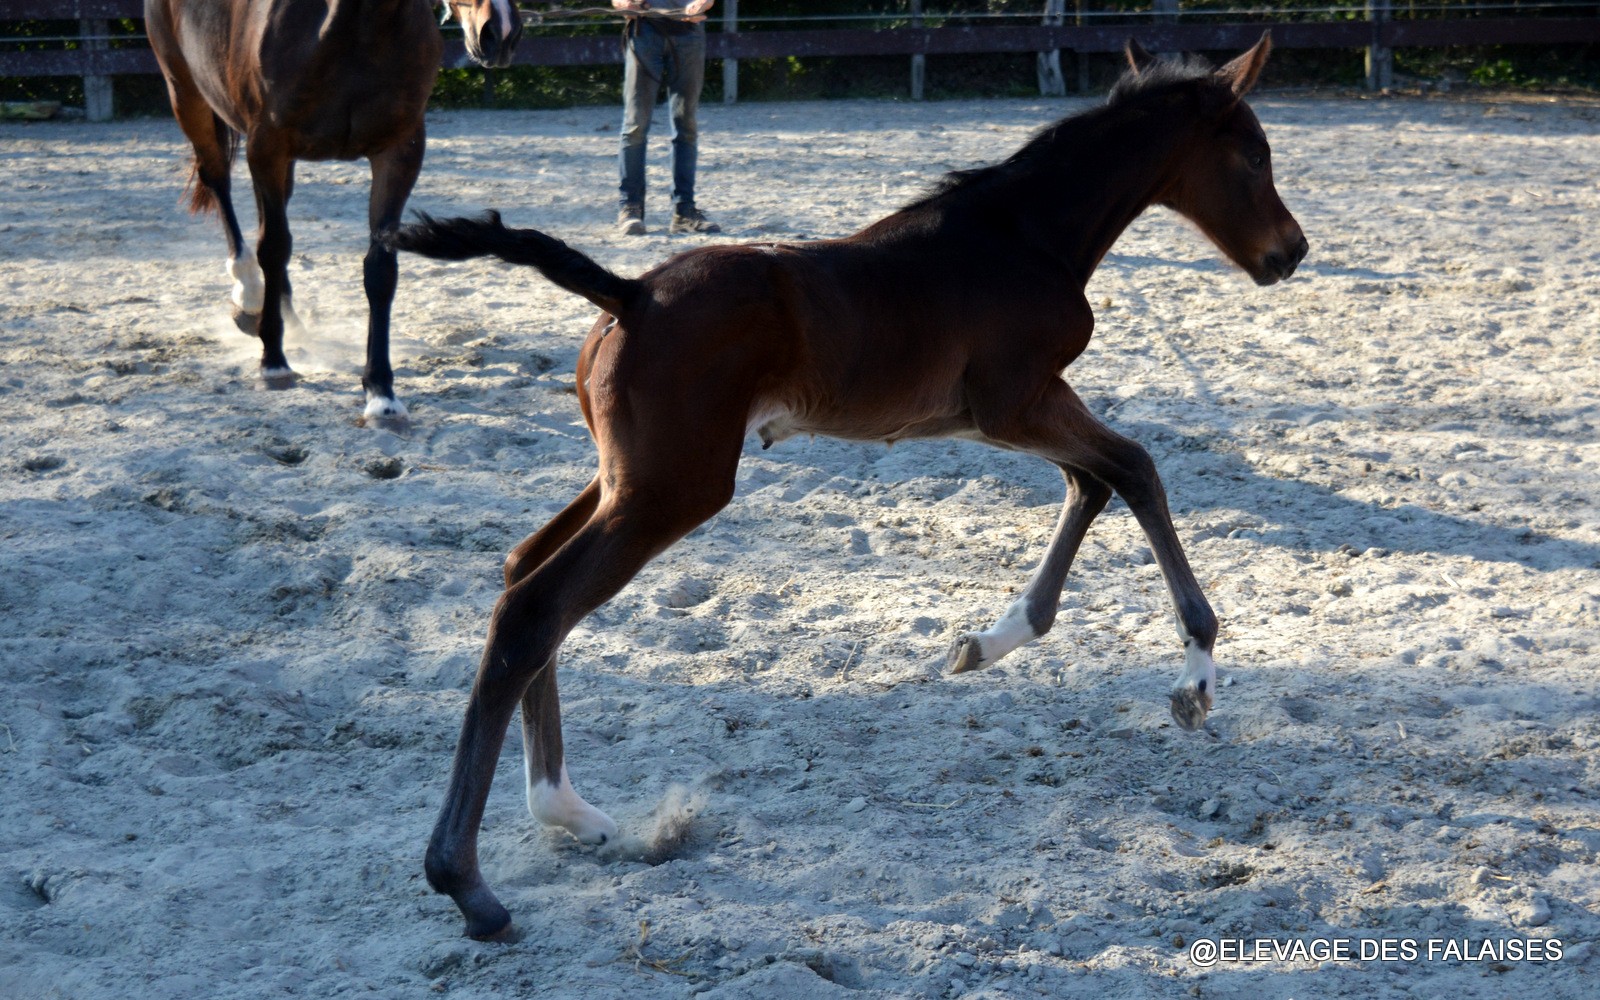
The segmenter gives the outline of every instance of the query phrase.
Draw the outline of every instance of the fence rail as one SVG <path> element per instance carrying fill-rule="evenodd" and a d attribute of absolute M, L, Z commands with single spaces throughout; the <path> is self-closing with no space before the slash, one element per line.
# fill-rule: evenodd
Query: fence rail
<path fill-rule="evenodd" d="M 1251 45 L 1265 28 L 1271 28 L 1275 48 L 1367 49 L 1370 85 L 1387 78 L 1387 53 L 1395 48 L 1499 44 L 1600 43 L 1600 17 L 1448 17 L 1394 20 L 1387 0 L 1368 2 L 1364 19 L 1327 21 L 1183 22 L 1165 7 L 1139 23 L 1009 24 L 779 30 L 725 30 L 708 34 L 707 55 L 736 67 L 736 60 L 781 57 L 925 55 L 1069 51 L 1081 54 L 1118 52 L 1131 33 L 1155 51 L 1239 49 Z M 113 75 L 157 74 L 156 60 L 138 35 L 108 36 L 106 22 L 113 19 L 143 19 L 143 0 L 0 0 L 0 21 L 80 21 L 83 41 L 78 47 L 0 51 L 0 77 L 82 76 L 88 81 L 107 81 Z M 516 48 L 516 65 L 595 65 L 621 62 L 621 47 L 615 35 L 526 35 Z M 466 55 L 460 39 L 446 39 L 444 66 L 466 65 Z M 99 114 L 91 107 L 91 117 L 110 117 L 109 96 Z"/>

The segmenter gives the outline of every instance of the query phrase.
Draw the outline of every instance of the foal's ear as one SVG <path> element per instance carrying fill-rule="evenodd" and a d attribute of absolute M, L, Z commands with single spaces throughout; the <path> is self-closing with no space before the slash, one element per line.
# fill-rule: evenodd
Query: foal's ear
<path fill-rule="evenodd" d="M 1130 67 L 1135 75 L 1142 73 L 1157 61 L 1157 57 L 1144 48 L 1135 38 L 1129 37 L 1125 44 L 1125 55 Z"/>
<path fill-rule="evenodd" d="M 1253 88 L 1264 66 L 1272 47 L 1270 30 L 1263 33 L 1260 39 L 1252 48 L 1228 63 L 1216 72 L 1218 78 L 1229 85 L 1236 99 L 1241 98 Z"/>

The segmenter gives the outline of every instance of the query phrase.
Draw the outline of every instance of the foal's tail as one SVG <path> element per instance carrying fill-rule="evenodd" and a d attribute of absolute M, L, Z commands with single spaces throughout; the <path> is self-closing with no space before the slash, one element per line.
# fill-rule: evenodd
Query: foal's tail
<path fill-rule="evenodd" d="M 511 229 L 502 225 L 500 213 L 492 210 L 476 218 L 457 217 L 442 220 L 418 211 L 419 222 L 399 228 L 386 241 L 393 249 L 406 250 L 439 259 L 460 260 L 481 256 L 495 256 L 509 263 L 534 266 L 553 284 L 582 296 L 609 313 L 619 316 L 635 300 L 642 287 L 638 281 L 621 277 L 560 240 L 533 229 Z"/>

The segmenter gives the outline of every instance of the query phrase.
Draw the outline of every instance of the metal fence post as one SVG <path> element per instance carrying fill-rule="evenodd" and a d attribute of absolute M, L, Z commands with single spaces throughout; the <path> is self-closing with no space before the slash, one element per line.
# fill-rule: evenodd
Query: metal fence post
<path fill-rule="evenodd" d="M 1392 0 L 1366 0 L 1366 13 L 1371 24 L 1372 38 L 1366 53 L 1366 85 L 1369 90 L 1383 90 L 1393 86 L 1393 55 L 1391 49 L 1381 44 L 1383 24 L 1389 20 Z"/>
<path fill-rule="evenodd" d="M 1066 90 L 1060 64 L 1060 52 L 1058 48 L 1037 54 L 1037 69 L 1040 92 L 1042 96 L 1065 96 Z M 1063 23 L 1065 0 L 1046 0 L 1042 24 L 1046 26 L 1057 26 Z"/>
<path fill-rule="evenodd" d="M 922 52 L 911 55 L 911 79 L 910 84 L 911 98 L 914 102 L 924 100 L 925 69 L 926 57 Z M 918 28 L 922 27 L 922 0 L 910 0 L 910 5 L 912 20 L 912 26 Z"/>
<path fill-rule="evenodd" d="M 728 104 L 736 103 L 738 96 L 738 62 L 736 58 L 725 56 L 722 62 L 723 82 L 723 103 Z M 728 35 L 737 35 L 738 0 L 725 0 L 723 15 L 723 34 Z"/>
<path fill-rule="evenodd" d="M 92 122 L 110 121 L 114 113 L 112 77 L 86 74 L 82 79 L 86 118 Z M 80 19 L 79 23 L 84 49 L 91 51 L 103 51 L 109 49 L 109 20 Z"/>

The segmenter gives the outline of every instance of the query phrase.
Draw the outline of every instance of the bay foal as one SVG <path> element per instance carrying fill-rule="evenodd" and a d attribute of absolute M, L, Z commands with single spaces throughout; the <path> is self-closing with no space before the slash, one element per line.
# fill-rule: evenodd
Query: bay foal
<path fill-rule="evenodd" d="M 1060 374 L 1088 345 L 1094 321 L 1083 286 L 1126 225 L 1153 203 L 1183 213 L 1261 285 L 1288 277 L 1307 252 L 1306 238 L 1275 192 L 1264 133 L 1243 97 L 1258 77 L 1271 45 L 1267 37 L 1223 69 L 1159 61 L 1130 41 L 1131 70 L 1104 107 L 1057 122 L 1000 165 L 952 174 L 937 191 L 853 236 L 826 242 L 705 247 L 680 254 L 635 280 L 620 277 L 546 234 L 504 228 L 497 217 L 422 221 L 395 234 L 398 247 L 450 260 L 486 254 L 529 266 L 602 308 L 576 365 L 580 405 L 598 449 L 598 474 L 569 506 L 511 552 L 457 748 L 449 788 L 425 858 L 429 884 L 456 900 L 473 938 L 510 934 L 510 917 L 481 877 L 475 843 L 504 733 L 520 702 L 524 732 L 528 804 L 534 816 L 596 844 L 616 834 L 614 822 L 575 793 L 564 766 L 556 680 L 556 651 L 574 625 L 621 589 L 647 562 L 729 503 L 745 435 L 754 430 L 768 444 L 799 432 L 870 441 L 953 435 L 1039 456 L 1062 469 L 1068 498 L 1053 540 L 1030 585 L 994 627 L 962 638 L 950 658 L 956 672 L 986 666 L 1051 627 L 1068 569 L 1091 521 L 1115 492 L 1125 500 L 1150 541 L 1175 607 L 1186 662 L 1171 695 L 1172 715 L 1188 731 L 1201 726 L 1213 702 L 1217 624 L 1180 547 L 1155 468 L 1145 450 L 1097 421 Z"/>
<path fill-rule="evenodd" d="M 390 310 L 397 282 L 395 252 L 377 238 L 396 226 L 421 168 L 425 143 L 423 113 L 440 64 L 442 43 L 429 0 L 145 0 L 148 37 L 166 81 L 175 115 L 195 154 L 191 209 L 220 211 L 229 252 L 235 324 L 262 340 L 261 376 L 270 388 L 288 388 L 295 379 L 282 348 L 285 313 L 293 317 L 287 265 L 292 245 L 286 214 L 296 160 L 370 159 L 372 173 L 369 212 L 370 241 L 364 264 L 364 286 L 370 309 L 364 378 L 367 421 L 403 425 L 407 411 L 395 396 L 389 354 Z M 463 25 L 468 53 L 483 65 L 505 65 L 523 27 L 512 0 L 448 0 Z M 242 136 L 261 225 L 255 250 L 245 245 L 230 197 L 230 173 Z"/>

